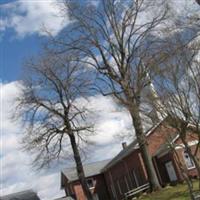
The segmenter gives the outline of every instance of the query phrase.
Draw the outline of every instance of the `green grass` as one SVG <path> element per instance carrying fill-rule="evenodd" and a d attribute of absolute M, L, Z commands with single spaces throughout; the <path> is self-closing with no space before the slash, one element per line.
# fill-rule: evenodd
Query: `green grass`
<path fill-rule="evenodd" d="M 185 184 L 179 184 L 175 186 L 168 186 L 164 188 L 160 191 L 145 195 L 142 196 L 138 199 L 143 200 L 189 200 L 189 194 L 187 189 L 187 185 Z M 194 182 L 194 187 L 197 192 L 198 185 L 198 181 Z"/>

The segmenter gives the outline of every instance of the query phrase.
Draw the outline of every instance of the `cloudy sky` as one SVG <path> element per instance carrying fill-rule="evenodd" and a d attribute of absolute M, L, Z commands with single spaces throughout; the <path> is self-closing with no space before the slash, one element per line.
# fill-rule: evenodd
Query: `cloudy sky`
<path fill-rule="evenodd" d="M 53 0 L 1 0 L 0 3 L 0 89 L 0 139 L 1 146 L 0 157 L 0 195 L 4 195 L 10 193 L 32 188 L 37 191 L 42 200 L 50 200 L 65 195 L 60 189 L 60 179 L 59 172 L 61 168 L 68 166 L 68 161 L 63 165 L 58 165 L 56 169 L 48 169 L 37 172 L 32 169 L 30 165 L 31 156 L 21 150 L 20 142 L 22 126 L 20 120 L 14 122 L 10 120 L 14 105 L 14 99 L 19 93 L 18 85 L 22 72 L 22 68 L 24 59 L 39 53 L 42 42 L 48 37 L 44 32 L 44 27 L 48 28 L 56 36 L 60 31 L 70 23 L 67 13 L 62 19 L 58 11 L 59 9 L 59 1 Z M 123 132 L 130 132 L 131 122 L 130 118 L 127 112 L 114 103 L 110 97 L 92 96 L 90 99 L 90 108 L 100 113 L 95 118 L 97 134 L 94 138 L 98 143 L 95 148 L 91 146 L 93 154 L 89 155 L 91 160 L 98 160 L 110 158 L 114 155 L 121 149 L 121 145 L 117 135 Z M 168 0 L 173 3 L 177 15 L 186 15 L 194 10 L 185 11 L 187 7 L 196 9 L 194 0 Z"/>

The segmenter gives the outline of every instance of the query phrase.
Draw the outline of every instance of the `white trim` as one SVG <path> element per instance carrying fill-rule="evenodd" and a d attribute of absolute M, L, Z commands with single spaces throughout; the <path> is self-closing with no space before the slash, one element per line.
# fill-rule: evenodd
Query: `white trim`
<path fill-rule="evenodd" d="M 138 193 L 143 191 L 149 188 L 150 186 L 148 182 L 147 184 L 145 184 L 134 189 L 129 191 L 124 194 L 125 195 L 125 199 L 128 199 L 126 198 L 131 197 Z"/>
<path fill-rule="evenodd" d="M 188 142 L 188 146 L 193 146 L 197 144 L 198 144 L 198 140 L 194 140 L 190 142 Z M 179 145 L 174 148 L 176 149 L 180 149 L 185 148 L 185 145 L 183 144 L 179 144 Z"/>
<path fill-rule="evenodd" d="M 151 128 L 150 129 L 145 135 L 146 139 L 158 126 L 159 128 L 159 126 L 164 120 L 165 119 L 162 120 L 155 125 Z M 134 148 L 134 150 L 139 149 L 139 143 L 138 143 L 134 146 L 133 150 Z M 135 140 L 137 140 L 136 138 Z M 179 136 L 178 135 L 178 137 L 179 137 Z"/>
<path fill-rule="evenodd" d="M 180 144 L 175 147 L 176 151 L 178 149 L 183 149 L 185 146 L 182 144 Z"/>
<path fill-rule="evenodd" d="M 159 128 L 159 126 L 165 119 L 166 118 L 163 119 L 151 128 L 150 129 L 145 135 L 146 137 L 150 135 L 158 126 Z"/>
<path fill-rule="evenodd" d="M 172 144 L 181 136 L 179 134 L 172 140 L 171 144 Z"/>
<path fill-rule="evenodd" d="M 94 189 L 95 187 L 95 182 L 94 178 L 87 178 L 86 181 L 89 188 L 90 189 Z M 93 182 L 92 183 L 93 186 L 90 187 L 88 183 L 89 180 Z"/>
<path fill-rule="evenodd" d="M 195 169 L 196 167 L 194 165 L 193 167 L 187 168 L 189 170 Z"/>

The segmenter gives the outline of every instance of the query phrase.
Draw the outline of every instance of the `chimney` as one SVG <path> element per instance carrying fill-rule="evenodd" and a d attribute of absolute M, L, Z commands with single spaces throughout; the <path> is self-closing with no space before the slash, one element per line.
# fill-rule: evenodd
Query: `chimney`
<path fill-rule="evenodd" d="M 127 148 L 127 143 L 126 142 L 122 142 L 122 148 L 125 149 Z"/>

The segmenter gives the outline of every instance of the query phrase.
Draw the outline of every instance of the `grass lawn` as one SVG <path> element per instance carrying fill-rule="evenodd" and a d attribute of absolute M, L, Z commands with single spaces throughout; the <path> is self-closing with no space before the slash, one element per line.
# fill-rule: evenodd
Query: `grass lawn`
<path fill-rule="evenodd" d="M 161 191 L 150 194 L 144 195 L 139 198 L 141 200 L 189 200 L 189 195 L 187 189 L 187 185 L 185 184 L 179 184 L 175 186 L 168 186 L 162 189 Z M 194 182 L 194 186 L 197 192 L 198 185 L 198 182 Z"/>

